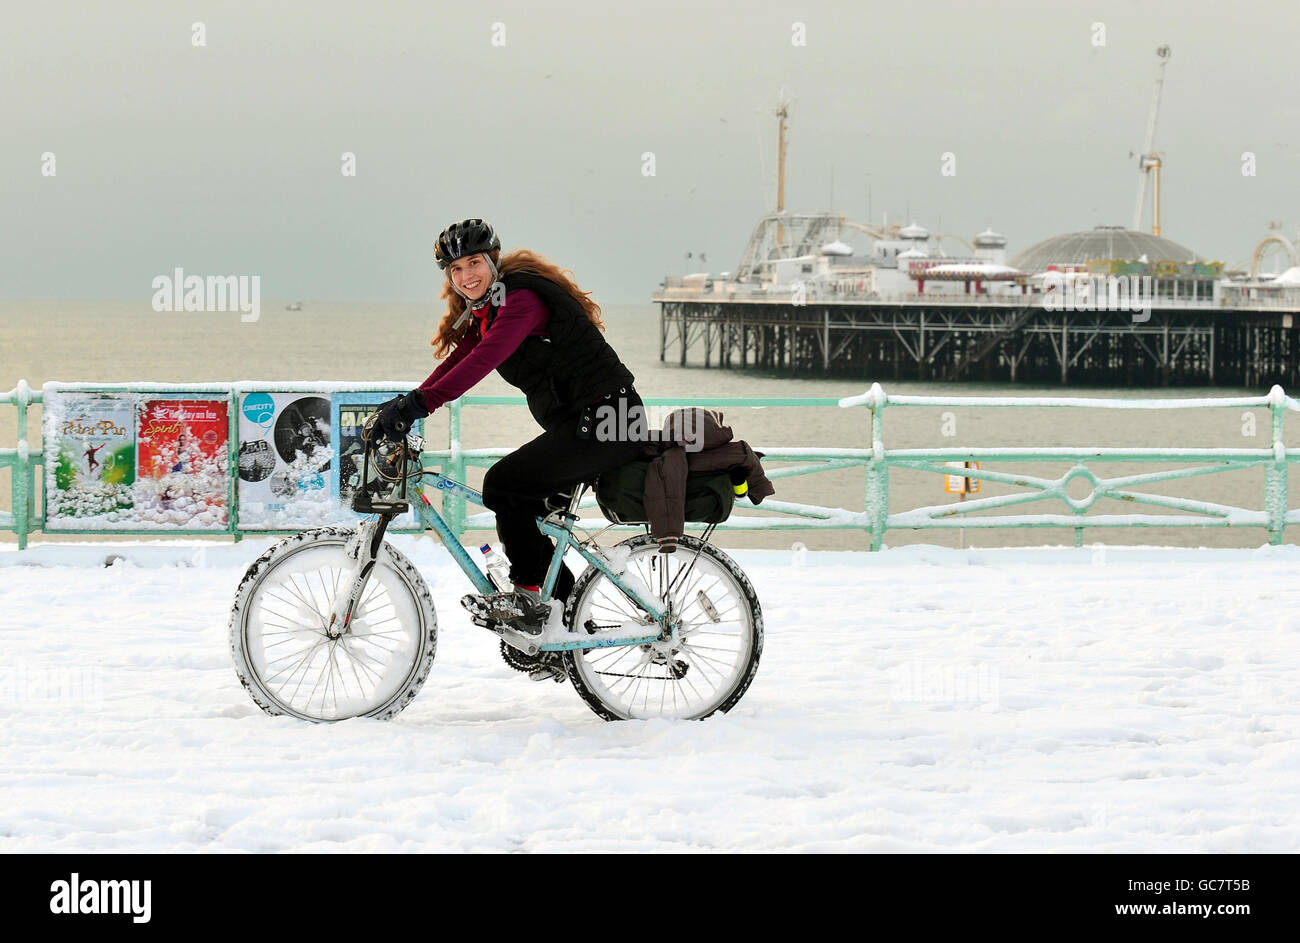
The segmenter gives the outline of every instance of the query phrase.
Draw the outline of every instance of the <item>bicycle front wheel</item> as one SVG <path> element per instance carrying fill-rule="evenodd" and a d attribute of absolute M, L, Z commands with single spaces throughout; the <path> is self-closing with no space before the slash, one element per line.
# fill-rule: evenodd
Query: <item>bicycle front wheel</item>
<path fill-rule="evenodd" d="M 591 709 L 607 720 L 650 718 L 702 719 L 718 711 L 727 712 L 740 700 L 756 674 L 763 643 L 763 623 L 760 605 L 750 582 L 738 565 L 720 549 L 695 537 L 682 536 L 675 554 L 659 554 L 657 542 L 647 534 L 617 544 L 612 554 L 628 553 L 624 580 L 648 591 L 664 606 L 671 597 L 675 616 L 680 619 L 678 642 L 565 651 L 565 665 L 570 680 Z M 566 606 L 566 622 L 573 632 L 607 630 L 645 619 L 647 615 L 602 573 L 591 566 L 577 581 Z"/>
<path fill-rule="evenodd" d="M 285 714 L 313 722 L 332 722 L 358 716 L 388 719 L 400 712 L 419 691 L 431 668 L 436 648 L 436 617 L 428 588 L 411 562 L 385 541 L 347 631 L 335 640 L 325 633 L 336 597 L 346 591 L 353 564 L 343 549 L 354 531 L 344 527 L 328 527 L 302 532 L 275 545 L 251 565 L 240 584 L 230 617 L 230 642 L 237 675 L 257 705 L 270 714 Z"/>

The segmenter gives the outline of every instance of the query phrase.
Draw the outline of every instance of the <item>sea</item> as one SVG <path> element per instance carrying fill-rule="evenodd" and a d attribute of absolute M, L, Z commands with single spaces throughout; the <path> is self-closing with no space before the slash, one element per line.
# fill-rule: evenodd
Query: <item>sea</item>
<path fill-rule="evenodd" d="M 146 297 L 141 302 L 39 301 L 0 303 L 0 390 L 14 387 L 20 379 L 37 388 L 46 381 L 144 382 L 297 381 L 398 381 L 413 388 L 435 368 L 430 339 L 440 313 L 438 304 L 305 302 L 299 312 L 268 300 L 255 322 L 244 322 L 238 312 L 155 312 Z M 887 408 L 883 441 L 887 449 L 985 447 L 1268 448 L 1272 439 L 1268 409 L 1232 407 L 1151 410 L 955 405 Z M 658 305 L 604 305 L 606 336 L 635 375 L 641 395 L 687 397 L 703 406 L 720 397 L 849 397 L 866 391 L 875 377 L 802 379 L 766 372 L 704 368 L 697 349 L 684 367 L 671 345 L 661 361 Z M 782 447 L 870 448 L 870 412 L 864 407 L 798 405 L 766 408 L 726 406 L 722 412 L 737 436 L 759 449 Z M 1049 396 L 1162 399 L 1264 395 L 1268 390 L 1232 388 L 1091 388 L 881 380 L 886 393 L 948 397 Z M 1268 542 L 1263 528 L 1085 528 L 1084 545 L 1255 547 Z M 1266 486 L 1262 469 L 1202 475 L 1172 482 L 1134 485 L 1131 490 L 1261 510 Z M 886 546 L 914 544 L 979 547 L 1075 544 L 1073 528 L 898 530 L 887 533 Z M 860 512 L 865 503 L 865 475 L 858 466 L 777 479 L 778 500 Z M 515 447 L 539 432 L 524 406 L 472 406 L 462 412 L 462 445 L 467 448 Z M 716 541 L 725 546 L 783 549 L 867 549 L 870 540 L 862 530 L 809 529 L 720 532 Z M 890 475 L 890 507 L 893 512 L 958 502 L 963 497 L 946 492 L 942 475 L 895 468 Z M 1069 470 L 1069 463 L 1023 463 L 988 465 L 1013 474 L 1056 479 Z M 1130 463 L 1090 464 L 1098 478 L 1135 475 L 1170 467 Z M 1162 513 L 1160 509 L 1102 498 L 1090 509 L 1092 514 Z M 15 408 L 0 405 L 0 447 L 13 447 L 17 437 Z M 432 447 L 446 447 L 448 422 L 442 410 L 432 416 L 425 435 Z M 1069 513 L 1061 500 L 1049 499 L 1018 505 L 1010 513 Z M 963 500 L 1025 492 L 1023 487 L 985 482 L 982 492 Z M 517 393 L 494 373 L 475 388 L 475 393 Z M 1288 420 L 1287 447 L 1300 447 L 1300 416 Z M 10 488 L 6 469 L 0 472 L 0 509 L 9 508 Z M 33 407 L 28 435 L 34 447 L 39 440 L 39 409 Z M 1082 499 L 1091 488 L 1081 478 L 1071 483 L 1070 494 Z M 90 538 L 36 534 L 32 541 Z M 477 485 L 483 472 L 471 470 L 469 483 Z M 0 541 L 14 542 L 13 533 L 0 533 Z"/>

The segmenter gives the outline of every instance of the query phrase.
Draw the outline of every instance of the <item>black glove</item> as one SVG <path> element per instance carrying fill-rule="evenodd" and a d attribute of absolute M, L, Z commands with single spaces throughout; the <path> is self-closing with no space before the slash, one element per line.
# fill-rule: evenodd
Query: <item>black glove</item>
<path fill-rule="evenodd" d="M 378 411 L 378 423 L 385 436 L 393 442 L 401 442 L 411 430 L 416 420 L 426 417 L 429 413 L 424 401 L 422 392 L 418 389 L 406 394 L 395 398 L 381 405 Z"/>

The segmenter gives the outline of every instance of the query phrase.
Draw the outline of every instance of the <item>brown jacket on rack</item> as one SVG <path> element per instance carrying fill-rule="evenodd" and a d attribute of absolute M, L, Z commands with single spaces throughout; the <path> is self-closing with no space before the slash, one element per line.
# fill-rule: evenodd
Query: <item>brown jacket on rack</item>
<path fill-rule="evenodd" d="M 653 458 L 645 479 L 644 501 L 652 536 L 658 541 L 660 553 L 673 553 L 684 530 L 686 477 L 691 472 L 735 471 L 748 481 L 747 495 L 755 505 L 776 492 L 760 463 L 761 454 L 754 452 L 745 441 L 733 441 L 733 430 L 722 422 L 722 414 L 715 410 L 692 408 L 676 410 L 666 418 L 660 440 L 647 448 L 647 457 Z"/>

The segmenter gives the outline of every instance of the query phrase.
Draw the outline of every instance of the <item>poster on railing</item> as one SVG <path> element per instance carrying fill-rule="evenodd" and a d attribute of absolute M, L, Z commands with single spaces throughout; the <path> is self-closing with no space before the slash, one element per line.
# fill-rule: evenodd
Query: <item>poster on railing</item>
<path fill-rule="evenodd" d="M 400 394 L 393 393 L 335 393 L 331 395 L 331 426 L 335 433 L 334 438 L 337 460 L 333 465 L 330 484 L 331 494 L 345 512 L 354 520 L 363 516 L 350 510 L 356 483 L 360 481 L 363 455 L 361 432 L 365 419 L 376 410 L 378 406 Z M 393 520 L 390 530 L 419 529 L 420 525 L 413 505 L 411 510 Z M 419 483 L 411 481 L 409 493 L 414 501 Z M 413 431 L 415 435 L 422 435 L 423 420 L 418 420 Z"/>
<path fill-rule="evenodd" d="M 254 392 L 242 394 L 239 404 L 238 492 L 240 530 L 292 530 L 349 519 L 331 497 L 327 479 L 334 454 L 331 438 L 330 401 L 318 393 L 298 392 Z"/>
<path fill-rule="evenodd" d="M 43 405 L 46 530 L 130 528 L 133 519 L 135 468 L 134 443 L 134 394 L 50 393 L 45 396 Z"/>
<path fill-rule="evenodd" d="M 227 530 L 228 462 L 228 406 L 225 397 L 161 398 L 155 394 L 128 392 L 90 392 L 47 389 L 44 395 L 45 489 L 45 529 L 75 531 L 153 530 L 220 531 Z"/>
<path fill-rule="evenodd" d="M 136 518 L 194 529 L 225 529 L 227 525 L 229 415 L 226 399 L 155 399 L 142 396 L 137 407 L 137 482 L 135 492 Z"/>

